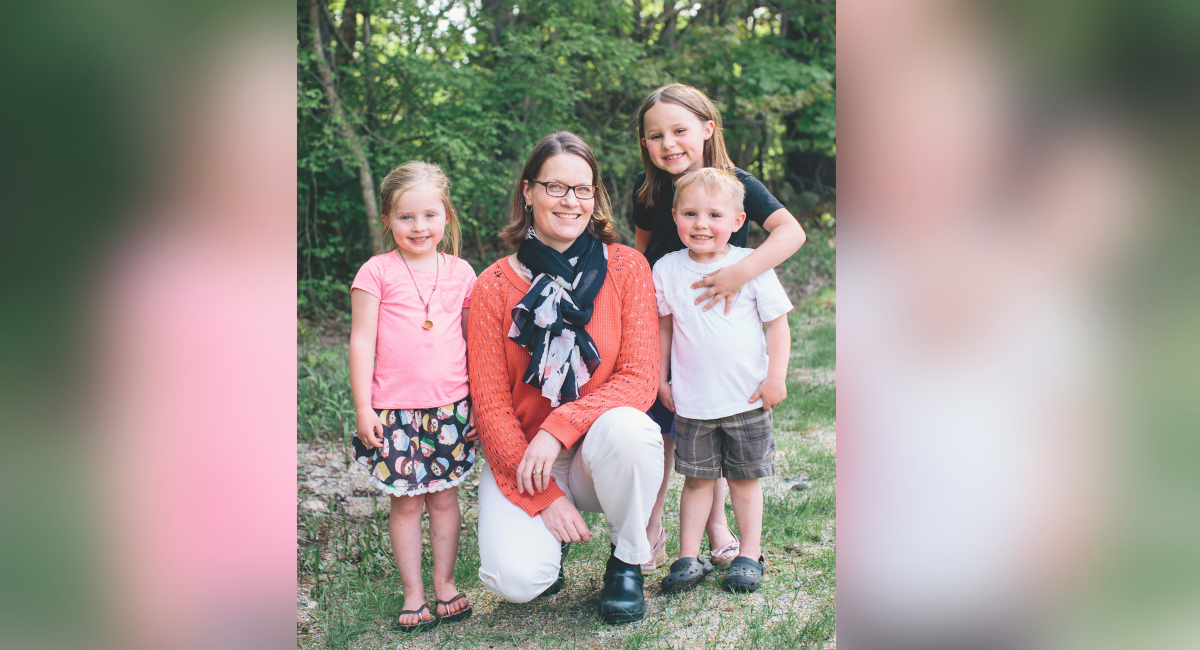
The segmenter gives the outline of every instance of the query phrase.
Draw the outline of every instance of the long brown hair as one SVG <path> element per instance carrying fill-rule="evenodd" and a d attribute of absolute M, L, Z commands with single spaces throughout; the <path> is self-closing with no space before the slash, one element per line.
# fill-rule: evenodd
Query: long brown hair
<path fill-rule="evenodd" d="M 545 160 L 560 154 L 573 154 L 585 160 L 591 168 L 593 177 L 592 183 L 596 188 L 594 208 L 588 224 L 588 232 L 604 243 L 611 244 L 618 240 L 611 216 L 609 197 L 602 180 L 596 159 L 591 149 L 581 138 L 570 132 L 561 131 L 545 136 L 532 150 L 515 185 L 510 208 L 510 222 L 499 235 L 510 245 L 518 246 L 525 238 L 534 220 L 532 211 L 527 210 L 523 191 L 525 182 L 538 178 Z"/>
<path fill-rule="evenodd" d="M 438 247 L 458 258 L 461 250 L 461 236 L 459 222 L 449 194 L 450 182 L 438 165 L 418 160 L 412 160 L 399 165 L 384 178 L 380 186 L 381 219 L 382 227 L 381 237 L 384 243 L 385 250 L 390 251 L 398 247 L 391 230 L 389 221 L 400 197 L 409 190 L 419 185 L 426 185 L 437 191 L 446 211 L 447 219 L 445 234 Z"/>
<path fill-rule="evenodd" d="M 657 103 L 669 103 L 678 105 L 690 111 L 702 122 L 712 121 L 714 125 L 713 135 L 703 142 L 703 166 L 731 170 L 735 167 L 728 155 L 724 141 L 720 112 L 708 97 L 698 89 L 684 84 L 670 84 L 659 88 L 646 97 L 638 111 L 638 138 L 645 175 L 645 180 L 636 198 L 639 203 L 648 207 L 653 206 L 657 194 L 671 182 L 670 174 L 654 165 L 643 142 L 645 136 L 645 113 Z"/>

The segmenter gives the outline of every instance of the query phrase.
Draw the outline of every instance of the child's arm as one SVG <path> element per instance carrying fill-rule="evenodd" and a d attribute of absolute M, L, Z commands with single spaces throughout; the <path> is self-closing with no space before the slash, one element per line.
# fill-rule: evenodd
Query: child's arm
<path fill-rule="evenodd" d="M 763 410 L 770 411 L 787 397 L 786 378 L 790 352 L 790 331 L 786 314 L 766 323 L 766 342 L 769 359 L 767 377 L 751 397 L 748 402 L 753 403 L 761 397 L 763 401 Z"/>
<path fill-rule="evenodd" d="M 661 403 L 670 411 L 675 411 L 671 386 L 668 379 L 670 370 L 670 357 L 673 329 L 673 315 L 659 316 L 660 352 L 660 364 L 658 396 Z"/>
<path fill-rule="evenodd" d="M 648 249 L 648 246 L 652 238 L 652 231 L 648 230 L 644 230 L 639 227 L 635 226 L 635 239 L 634 248 L 640 253 L 644 255 Z"/>
<path fill-rule="evenodd" d="M 383 425 L 371 406 L 371 392 L 373 376 L 380 298 L 360 289 L 355 289 L 351 291 L 352 305 L 352 327 L 349 350 L 349 372 L 352 394 L 356 415 L 356 434 L 365 446 L 383 447 Z"/>
<path fill-rule="evenodd" d="M 748 281 L 784 262 L 802 246 L 806 239 L 806 235 L 797 220 L 784 208 L 780 208 L 770 215 L 762 225 L 770 233 L 767 239 L 747 257 L 735 264 L 723 268 L 709 274 L 692 285 L 693 289 L 708 287 L 707 291 L 696 299 L 695 305 L 712 298 L 702 309 L 706 311 L 717 305 L 720 301 L 725 300 L 725 314 L 729 313 L 734 298 Z"/>
<path fill-rule="evenodd" d="M 478 439 L 478 432 L 475 426 L 474 408 L 469 411 L 469 417 L 466 428 L 464 432 L 464 436 L 467 441 L 473 441 Z M 469 308 L 465 308 L 461 310 L 461 324 L 464 341 L 466 340 L 469 326 Z M 469 345 L 467 354 L 469 363 Z"/>

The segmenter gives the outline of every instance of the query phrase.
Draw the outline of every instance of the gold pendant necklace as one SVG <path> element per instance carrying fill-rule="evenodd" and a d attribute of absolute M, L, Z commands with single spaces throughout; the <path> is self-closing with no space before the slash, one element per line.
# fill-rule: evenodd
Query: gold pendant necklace
<path fill-rule="evenodd" d="M 431 292 L 429 302 L 426 301 L 421 294 L 419 286 L 400 249 L 397 247 L 397 252 L 401 258 L 413 281 L 420 300 L 424 308 L 426 318 L 421 326 L 426 330 L 433 328 L 433 323 L 430 319 L 429 315 L 433 294 L 436 290 L 440 271 L 440 253 L 435 260 L 435 282 Z"/>

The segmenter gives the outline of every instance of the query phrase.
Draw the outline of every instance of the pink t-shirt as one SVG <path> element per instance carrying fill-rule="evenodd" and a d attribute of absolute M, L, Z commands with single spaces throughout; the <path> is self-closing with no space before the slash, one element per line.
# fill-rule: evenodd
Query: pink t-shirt
<path fill-rule="evenodd" d="M 442 254 L 442 268 L 437 272 L 412 269 L 412 277 L 395 250 L 370 259 L 362 266 L 351 285 L 351 289 L 360 289 L 380 298 L 374 373 L 371 396 L 373 408 L 430 408 L 450 404 L 469 395 L 465 345 L 462 329 L 462 309 L 468 309 L 477 275 L 465 260 Z M 423 329 L 425 312 L 414 282 L 414 278 L 424 299 L 430 302 L 429 318 L 434 324 L 430 330 Z"/>

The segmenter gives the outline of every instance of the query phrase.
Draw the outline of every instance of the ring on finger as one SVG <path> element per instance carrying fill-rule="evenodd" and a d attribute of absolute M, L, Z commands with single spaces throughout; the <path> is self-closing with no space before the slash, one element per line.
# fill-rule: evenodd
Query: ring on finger
<path fill-rule="evenodd" d="M 539 476 L 543 473 L 541 469 L 537 468 L 532 471 L 532 475 L 535 476 Z"/>

